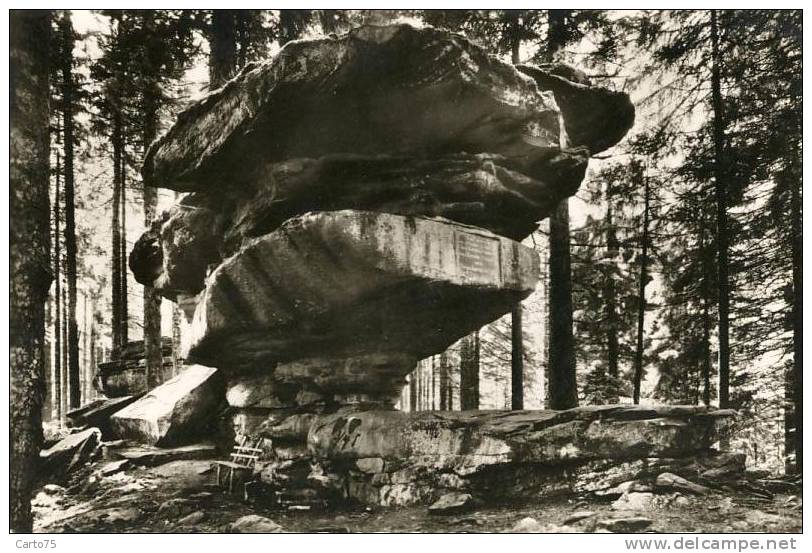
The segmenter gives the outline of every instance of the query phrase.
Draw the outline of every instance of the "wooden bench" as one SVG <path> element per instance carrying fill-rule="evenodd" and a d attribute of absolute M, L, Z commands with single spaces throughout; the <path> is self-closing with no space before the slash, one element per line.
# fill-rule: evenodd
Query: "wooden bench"
<path fill-rule="evenodd" d="M 228 488 L 229 494 L 233 492 L 234 472 L 252 472 L 263 450 L 259 447 L 263 441 L 261 437 L 251 443 L 249 436 L 243 436 L 238 444 L 235 445 L 229 460 L 215 461 L 216 471 L 216 484 L 221 487 L 221 473 L 228 482 Z"/>

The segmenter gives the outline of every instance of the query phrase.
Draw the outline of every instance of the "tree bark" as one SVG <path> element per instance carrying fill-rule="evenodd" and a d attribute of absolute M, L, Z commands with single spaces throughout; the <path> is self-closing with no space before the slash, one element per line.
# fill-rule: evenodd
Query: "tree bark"
<path fill-rule="evenodd" d="M 59 24 L 61 36 L 60 68 L 62 80 L 64 171 L 65 197 L 65 237 L 67 292 L 67 350 L 68 396 L 70 409 L 79 408 L 81 401 L 81 394 L 78 326 L 76 318 L 77 302 L 77 252 L 75 218 L 74 132 L 74 116 L 73 112 L 74 96 L 73 57 L 74 33 L 69 11 L 65 10 Z"/>
<path fill-rule="evenodd" d="M 513 309 L 511 315 L 511 409 L 516 410 L 520 410 L 524 409 L 524 366 L 523 362 L 524 352 L 523 341 L 522 304 L 518 303 Z"/>
<path fill-rule="evenodd" d="M 607 328 L 606 338 L 607 350 L 607 373 L 611 379 L 617 379 L 619 375 L 619 350 L 616 289 L 614 276 L 610 270 L 605 283 L 605 304 Z M 613 215 L 613 192 L 611 184 L 607 187 L 606 195 L 607 206 L 606 221 L 607 255 L 614 265 L 617 259 L 618 247 Z M 613 392 L 612 397 L 608 398 L 610 402 L 617 402 Z"/>
<path fill-rule="evenodd" d="M 642 237 L 638 300 L 637 327 L 634 380 L 633 385 L 633 404 L 640 404 L 641 385 L 643 370 L 644 336 L 644 331 L 646 304 L 646 297 L 645 290 L 647 286 L 649 227 L 650 191 L 648 177 L 644 175 L 644 207 Z"/>
<path fill-rule="evenodd" d="M 62 364 L 62 315 L 61 268 L 61 196 L 61 153 L 57 148 L 56 153 L 55 187 L 53 213 L 54 226 L 53 235 L 53 260 L 54 292 L 53 296 L 54 306 L 53 333 L 54 379 L 52 383 L 54 400 L 57 420 L 61 422 L 65 413 L 62 406 L 62 385 L 64 368 Z M 61 129 L 57 128 L 57 140 Z"/>
<path fill-rule="evenodd" d="M 448 396 L 449 394 L 449 377 L 447 352 L 440 353 L 440 373 L 439 377 L 440 379 L 439 386 L 440 402 L 439 409 L 443 411 L 450 410 L 450 404 Z"/>
<path fill-rule="evenodd" d="M 31 498 L 39 452 L 42 445 L 41 414 L 44 394 L 43 381 L 45 331 L 45 306 L 52 277 L 50 265 L 49 206 L 49 66 L 50 11 L 11 10 L 9 15 L 10 95 L 10 159 L 9 176 L 10 198 L 9 210 L 12 215 L 10 227 L 10 305 L 9 328 L 10 364 L 10 400 L 9 509 L 10 531 L 22 533 L 32 531 Z"/>
<path fill-rule="evenodd" d="M 120 297 L 119 305 L 120 311 L 120 328 L 119 335 L 122 348 L 127 346 L 129 341 L 128 289 L 127 242 L 127 182 L 126 171 L 127 163 L 126 142 L 124 129 L 122 127 L 121 138 L 121 151 L 120 158 L 121 168 L 119 173 L 120 177 L 120 191 L 121 195 L 120 208 L 121 212 L 120 221 L 121 226 L 120 237 L 120 242 L 121 252 L 119 258 L 119 265 Z"/>
<path fill-rule="evenodd" d="M 479 332 L 477 331 L 462 339 L 460 350 L 460 405 L 461 410 L 474 410 L 479 408 Z"/>
<path fill-rule="evenodd" d="M 717 213 L 716 212 L 718 291 L 718 315 L 719 319 L 718 330 L 719 354 L 719 408 L 726 408 L 730 407 L 729 394 L 730 369 L 729 364 L 730 353 L 729 338 L 729 305 L 730 299 L 728 257 L 729 242 L 727 216 L 727 159 L 724 140 L 725 123 L 721 91 L 721 77 L 718 22 L 716 9 L 710 11 L 711 26 L 712 58 L 711 87 L 711 104 L 713 116 L 714 160 L 714 176 Z"/>
<path fill-rule="evenodd" d="M 563 200 L 549 218 L 549 300 L 550 308 L 549 377 L 548 384 L 551 409 L 567 409 L 577 406 L 576 365 L 572 324 L 572 289 L 570 259 L 570 237 L 568 200 Z M 556 54 L 566 43 L 566 27 L 569 10 L 551 10 L 548 14 L 547 58 L 552 63 Z M 566 138 L 562 137 L 562 146 L 566 146 Z"/>
<path fill-rule="evenodd" d="M 120 102 L 115 102 L 114 107 L 112 133 L 113 161 L 112 222 L 111 226 L 112 236 L 111 266 L 112 288 L 111 295 L 112 317 L 111 325 L 112 335 L 112 347 L 114 351 L 121 351 L 122 346 L 121 327 L 121 300 L 122 296 L 121 279 L 121 219 L 121 150 L 122 136 Z"/>
<path fill-rule="evenodd" d="M 236 17 L 235 10 L 212 10 L 211 21 L 208 36 L 210 48 L 209 65 L 209 77 L 210 81 L 209 88 L 213 90 L 219 88 L 234 76 L 237 66 Z"/>
<path fill-rule="evenodd" d="M 793 303 L 792 308 L 793 342 L 792 397 L 794 416 L 794 432 L 795 470 L 799 473 L 803 472 L 803 331 L 803 293 L 802 276 L 803 272 L 802 209 L 802 190 L 800 177 L 802 173 L 800 165 L 796 161 L 798 180 L 791 185 L 790 198 L 792 242 Z M 797 160 L 797 156 L 793 156 L 793 160 Z"/>
<path fill-rule="evenodd" d="M 569 243 L 569 220 L 568 203 L 565 199 L 556 209 L 550 220 L 550 256 L 549 301 L 550 305 L 549 386 L 550 409 L 568 409 L 578 405 L 575 369 L 576 366 L 572 325 L 572 290 Z"/>

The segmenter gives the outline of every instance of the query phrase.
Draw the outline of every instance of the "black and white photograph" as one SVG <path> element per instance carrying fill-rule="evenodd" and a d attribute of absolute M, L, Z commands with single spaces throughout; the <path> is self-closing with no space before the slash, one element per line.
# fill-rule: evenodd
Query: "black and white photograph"
<path fill-rule="evenodd" d="M 171 542 L 173 534 L 281 534 L 216 547 L 305 548 L 317 534 L 355 534 L 338 549 L 360 553 L 368 534 L 500 534 L 506 546 L 537 553 L 588 544 L 592 551 L 794 551 L 803 545 L 803 133 L 802 9 L 695 6 L 688 8 L 451 7 L 273 8 L 139 6 L 84 9 L 18 3 L 7 10 L 8 66 L 9 245 L 8 498 L 9 550 L 144 551 L 146 547 L 196 548 L 200 537 Z M 498 543 L 422 541 L 425 550 L 496 551 Z"/>

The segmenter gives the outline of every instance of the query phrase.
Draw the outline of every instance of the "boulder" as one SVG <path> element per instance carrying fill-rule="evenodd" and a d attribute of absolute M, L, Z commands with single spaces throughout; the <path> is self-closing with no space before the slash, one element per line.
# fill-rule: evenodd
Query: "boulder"
<path fill-rule="evenodd" d="M 534 81 L 461 36 L 437 29 L 397 25 L 382 27 L 364 26 L 341 36 L 290 42 L 270 61 L 247 68 L 239 76 L 184 111 L 167 134 L 149 148 L 142 171 L 146 185 L 186 191 L 201 190 L 219 186 L 221 182 L 247 180 L 270 162 L 303 157 L 315 158 L 335 153 L 372 154 L 434 154 L 451 151 L 486 152 L 531 159 L 545 157 L 559 145 L 559 113 L 552 94 L 541 90 Z"/>
<path fill-rule="evenodd" d="M 429 514 L 436 515 L 450 515 L 462 513 L 473 508 L 474 502 L 472 496 L 466 493 L 451 492 L 443 495 L 436 501 L 428 507 Z"/>
<path fill-rule="evenodd" d="M 96 428 L 89 428 L 68 435 L 50 448 L 40 452 L 40 461 L 43 474 L 54 475 L 61 475 L 69 472 L 90 459 L 100 447 L 102 432 Z"/>
<path fill-rule="evenodd" d="M 188 367 L 176 377 L 153 389 L 140 399 L 114 414 L 110 420 L 113 431 L 120 438 L 139 442 L 150 445 L 168 446 L 191 442 L 205 433 L 215 418 L 217 409 L 223 400 L 224 390 L 224 383 L 219 372 L 214 368 L 197 365 Z"/>
<path fill-rule="evenodd" d="M 187 359 L 237 372 L 272 368 L 280 360 L 296 364 L 278 372 L 295 379 L 297 374 L 326 372 L 325 390 L 334 392 L 339 385 L 351 393 L 378 393 L 398 396 L 404 379 L 419 358 L 440 352 L 461 337 L 509 311 L 515 303 L 533 292 L 539 275 L 538 255 L 530 248 L 480 229 L 437 220 L 372 212 L 346 210 L 306 214 L 289 220 L 274 233 L 258 238 L 219 266 L 209 277 L 194 314 Z"/>
<path fill-rule="evenodd" d="M 270 519 L 259 515 L 245 515 L 230 525 L 229 529 L 231 533 L 248 533 L 252 534 L 267 533 L 280 533 L 284 532 L 283 527 Z"/>

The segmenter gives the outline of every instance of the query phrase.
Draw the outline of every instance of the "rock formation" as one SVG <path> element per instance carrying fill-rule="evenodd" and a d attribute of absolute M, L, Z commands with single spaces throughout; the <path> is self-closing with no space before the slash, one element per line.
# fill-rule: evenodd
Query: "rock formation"
<path fill-rule="evenodd" d="M 635 114 L 627 96 L 589 85 L 584 75 L 562 67 L 518 69 L 497 59 L 463 37 L 440 30 L 398 26 L 359 28 L 339 37 L 291 42 L 271 61 L 246 68 L 238 77 L 183 112 L 174 126 L 149 149 L 143 170 L 145 184 L 189 192 L 142 236 L 129 257 L 136 279 L 184 306 L 193 328 L 187 356 L 191 361 L 218 367 L 230 377 L 260 374 L 275 387 L 292 389 L 341 405 L 362 402 L 390 405 L 418 359 L 438 353 L 463 336 L 502 315 L 536 288 L 539 261 L 534 251 L 519 244 L 561 200 L 575 193 L 584 175 L 589 156 L 615 144 L 631 126 Z"/>
<path fill-rule="evenodd" d="M 708 450 L 723 417 L 699 410 L 587 409 L 563 412 L 405 414 L 390 410 L 418 359 L 441 352 L 458 339 L 505 314 L 537 288 L 539 256 L 520 242 L 563 200 L 577 192 L 590 156 L 617 144 L 633 124 L 634 110 L 627 95 L 592 86 L 583 73 L 564 66 L 509 66 L 461 36 L 434 29 L 397 26 L 359 28 L 339 37 L 289 42 L 273 60 L 246 68 L 240 75 L 182 113 L 173 127 L 148 150 L 143 170 L 145 185 L 189 192 L 140 238 L 129 259 L 137 280 L 180 304 L 193 324 L 186 359 L 216 368 L 228 381 L 225 394 L 233 415 L 233 432 L 264 440 L 271 452 L 258 466 L 255 484 L 270 486 L 279 502 L 307 502 L 331 493 L 387 504 L 439 499 L 439 493 L 478 493 L 492 480 L 508 490 L 541 482 L 549 488 L 552 466 L 581 475 L 636 462 L 618 472 L 626 476 L 654 458 L 675 458 Z M 154 391 L 112 418 L 119 429 L 163 444 L 188 421 L 175 396 L 158 402 Z"/>

